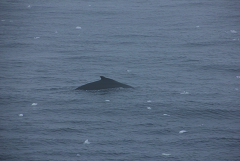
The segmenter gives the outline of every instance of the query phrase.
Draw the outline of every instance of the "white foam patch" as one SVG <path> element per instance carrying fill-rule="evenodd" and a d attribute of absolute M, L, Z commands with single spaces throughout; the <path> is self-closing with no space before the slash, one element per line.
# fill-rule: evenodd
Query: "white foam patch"
<path fill-rule="evenodd" d="M 239 38 L 234 38 L 233 41 L 239 41 Z"/>
<path fill-rule="evenodd" d="M 234 30 L 230 30 L 231 33 L 236 33 L 238 32 Z"/>
<path fill-rule="evenodd" d="M 153 101 L 149 100 L 147 102 L 149 103 Z"/>
<path fill-rule="evenodd" d="M 166 116 L 170 116 L 171 115 L 165 114 L 162 115 Z"/>
<path fill-rule="evenodd" d="M 162 153 L 162 155 L 167 156 L 172 155 L 169 153 Z"/>
<path fill-rule="evenodd" d="M 236 78 L 240 78 L 240 76 L 236 76 Z"/>
<path fill-rule="evenodd" d="M 87 140 L 89 139 L 85 140 L 86 141 L 82 144 L 89 144 L 91 143 Z"/>
<path fill-rule="evenodd" d="M 28 5 L 28 8 L 31 8 L 31 5 Z"/>
<path fill-rule="evenodd" d="M 186 130 L 182 130 L 178 132 L 180 133 L 180 134 L 188 132 Z"/>
<path fill-rule="evenodd" d="M 24 114 L 19 114 L 19 117 L 22 117 L 23 115 Z"/>
<path fill-rule="evenodd" d="M 199 28 L 201 26 L 196 26 L 196 28 Z"/>
<path fill-rule="evenodd" d="M 151 107 L 147 107 L 147 109 L 151 110 Z"/>
<path fill-rule="evenodd" d="M 106 102 L 110 102 L 110 100 L 105 100 Z"/>
<path fill-rule="evenodd" d="M 36 103 L 32 103 L 32 106 L 36 106 L 38 104 Z"/>
<path fill-rule="evenodd" d="M 179 94 L 189 94 L 189 92 L 184 91 Z"/>
<path fill-rule="evenodd" d="M 81 155 L 79 154 L 75 155 L 79 157 Z"/>
<path fill-rule="evenodd" d="M 83 29 L 79 26 L 77 26 L 76 29 Z"/>
<path fill-rule="evenodd" d="M 41 37 L 34 37 L 34 39 L 39 39 Z"/>
<path fill-rule="evenodd" d="M 131 70 L 127 70 L 127 72 L 131 72 Z"/>

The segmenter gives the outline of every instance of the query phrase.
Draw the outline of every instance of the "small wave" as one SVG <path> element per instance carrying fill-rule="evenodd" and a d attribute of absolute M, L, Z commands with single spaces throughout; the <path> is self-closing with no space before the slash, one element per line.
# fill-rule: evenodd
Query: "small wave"
<path fill-rule="evenodd" d="M 172 155 L 169 153 L 162 153 L 162 155 L 167 156 Z"/>
<path fill-rule="evenodd" d="M 85 140 L 86 141 L 82 144 L 89 144 L 91 143 L 87 140 L 89 139 Z"/>
<path fill-rule="evenodd" d="M 234 41 L 239 41 L 239 38 L 233 38 L 235 39 L 231 39 Z"/>
<path fill-rule="evenodd" d="M 230 30 L 231 33 L 236 33 L 238 32 L 234 30 Z"/>
<path fill-rule="evenodd" d="M 179 94 L 189 94 L 189 92 L 184 91 Z"/>
<path fill-rule="evenodd" d="M 187 132 L 186 130 L 182 130 L 178 132 L 181 134 Z"/>

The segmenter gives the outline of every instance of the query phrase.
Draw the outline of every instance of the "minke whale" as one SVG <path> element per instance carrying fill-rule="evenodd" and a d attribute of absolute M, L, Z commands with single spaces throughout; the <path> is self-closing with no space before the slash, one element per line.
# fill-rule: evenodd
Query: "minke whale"
<path fill-rule="evenodd" d="M 81 86 L 75 89 L 78 90 L 99 90 L 103 89 L 116 88 L 134 88 L 130 86 L 119 82 L 109 78 L 103 77 L 105 76 L 100 76 L 101 80 L 86 84 Z"/>

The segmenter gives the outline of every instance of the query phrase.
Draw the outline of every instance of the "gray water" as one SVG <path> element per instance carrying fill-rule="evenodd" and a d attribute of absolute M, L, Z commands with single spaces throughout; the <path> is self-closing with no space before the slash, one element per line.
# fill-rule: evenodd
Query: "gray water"
<path fill-rule="evenodd" d="M 144 0 L 88 1 L 84 0 L 56 1 L 1 0 L 0 5 L 0 160 L 19 161 L 37 160 L 64 161 L 130 160 L 193 161 L 235 161 L 240 160 L 240 103 L 239 99 L 240 93 L 240 0 L 180 0 Z M 75 91 L 77 87 L 90 82 L 100 80 L 100 76 L 104 76 L 135 87 L 132 89 L 117 89 L 94 91 Z"/>

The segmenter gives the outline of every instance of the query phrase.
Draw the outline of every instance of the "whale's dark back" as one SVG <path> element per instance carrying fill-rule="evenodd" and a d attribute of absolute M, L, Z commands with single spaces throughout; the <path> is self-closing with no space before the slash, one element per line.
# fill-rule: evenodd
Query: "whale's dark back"
<path fill-rule="evenodd" d="M 101 80 L 86 84 L 77 88 L 76 90 L 99 90 L 103 89 L 116 88 L 134 88 L 130 86 L 116 81 L 112 79 L 104 77 L 105 76 L 100 76 L 101 78 Z"/>

